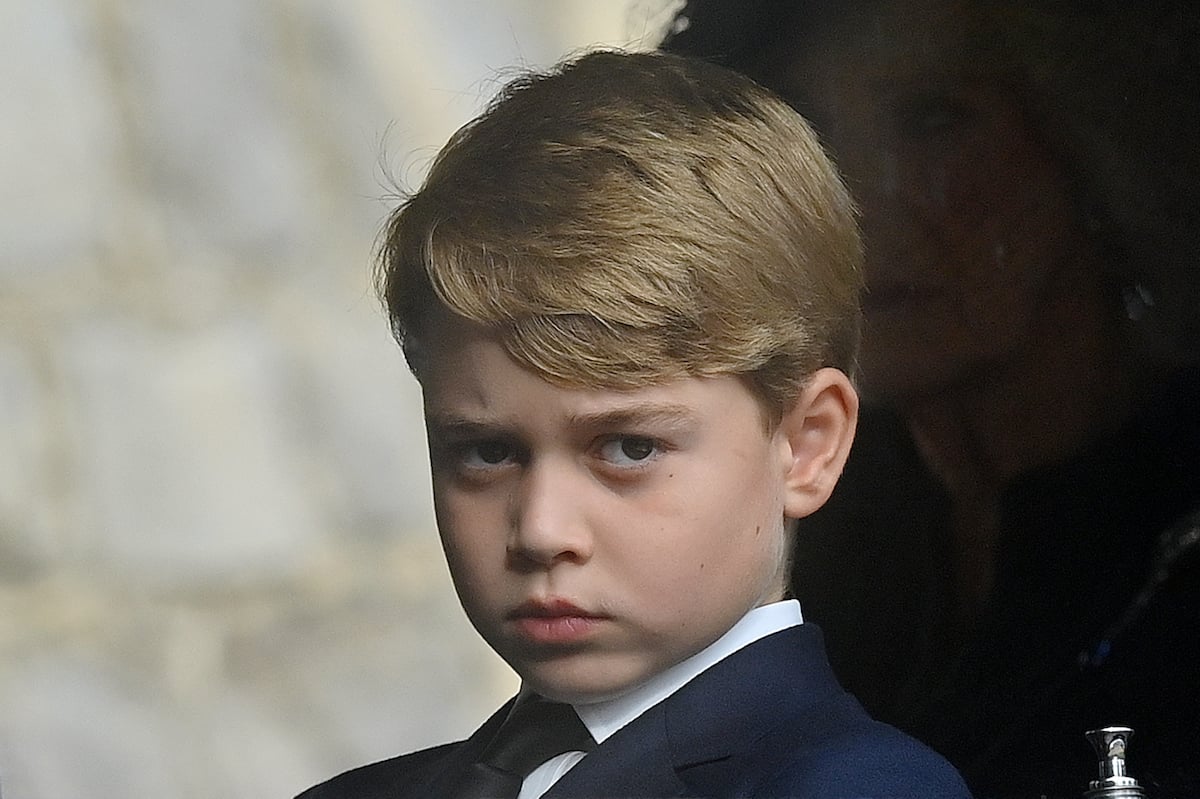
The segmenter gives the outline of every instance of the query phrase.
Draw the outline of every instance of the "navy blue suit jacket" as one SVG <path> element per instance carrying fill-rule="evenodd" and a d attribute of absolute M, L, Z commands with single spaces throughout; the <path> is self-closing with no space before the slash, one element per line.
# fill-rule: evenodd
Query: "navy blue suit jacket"
<path fill-rule="evenodd" d="M 841 689 L 828 666 L 819 629 L 809 623 L 767 636 L 719 662 L 602 743 L 559 780 L 545 795 L 546 799 L 578 797 L 789 797 L 819 799 L 846 799 L 868 797 L 912 797 L 916 799 L 967 799 L 970 795 L 957 773 L 940 756 L 893 728 L 871 720 L 855 700 Z M 452 799 L 454 782 L 489 742 L 508 710 L 507 704 L 466 741 L 440 746 L 355 769 L 301 794 L 297 799 Z"/>

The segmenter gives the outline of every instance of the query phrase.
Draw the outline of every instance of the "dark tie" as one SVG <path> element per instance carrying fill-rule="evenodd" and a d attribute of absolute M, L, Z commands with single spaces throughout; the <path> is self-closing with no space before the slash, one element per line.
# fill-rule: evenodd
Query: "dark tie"
<path fill-rule="evenodd" d="M 531 696 L 521 701 L 483 752 L 478 762 L 473 763 L 455 795 L 455 799 L 516 799 L 525 777 L 538 766 L 557 755 L 571 751 L 590 751 L 596 744 L 572 706 Z"/>

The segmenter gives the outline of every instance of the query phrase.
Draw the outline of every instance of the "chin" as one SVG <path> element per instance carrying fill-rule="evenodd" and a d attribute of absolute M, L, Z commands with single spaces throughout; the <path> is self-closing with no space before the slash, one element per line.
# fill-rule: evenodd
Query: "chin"
<path fill-rule="evenodd" d="M 530 667 L 514 667 L 521 677 L 524 684 L 539 694 L 553 700 L 578 704 L 586 704 L 616 698 L 630 689 L 646 678 L 630 675 L 624 680 L 611 669 L 593 667 L 582 669 L 561 666 L 565 664 L 551 664 L 543 662 Z"/>

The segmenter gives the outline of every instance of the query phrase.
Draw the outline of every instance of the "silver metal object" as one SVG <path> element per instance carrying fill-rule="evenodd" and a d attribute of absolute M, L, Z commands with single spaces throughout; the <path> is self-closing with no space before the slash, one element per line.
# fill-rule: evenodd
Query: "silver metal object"
<path fill-rule="evenodd" d="M 1085 734 L 1099 758 L 1099 779 L 1089 782 L 1089 789 L 1084 794 L 1085 799 L 1141 799 L 1146 796 L 1136 779 L 1126 773 L 1126 755 L 1133 730 L 1127 727 L 1112 726 L 1089 731 Z"/>

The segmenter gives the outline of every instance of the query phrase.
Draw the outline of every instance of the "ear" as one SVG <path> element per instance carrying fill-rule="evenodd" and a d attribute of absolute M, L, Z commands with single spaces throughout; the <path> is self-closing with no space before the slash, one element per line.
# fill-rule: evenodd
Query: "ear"
<path fill-rule="evenodd" d="M 777 433 L 784 461 L 785 515 L 790 518 L 802 518 L 816 511 L 827 501 L 842 472 L 852 444 L 857 423 L 859 403 L 858 395 L 846 374 L 835 368 L 822 368 L 811 376 L 793 406 L 782 418 Z"/>

